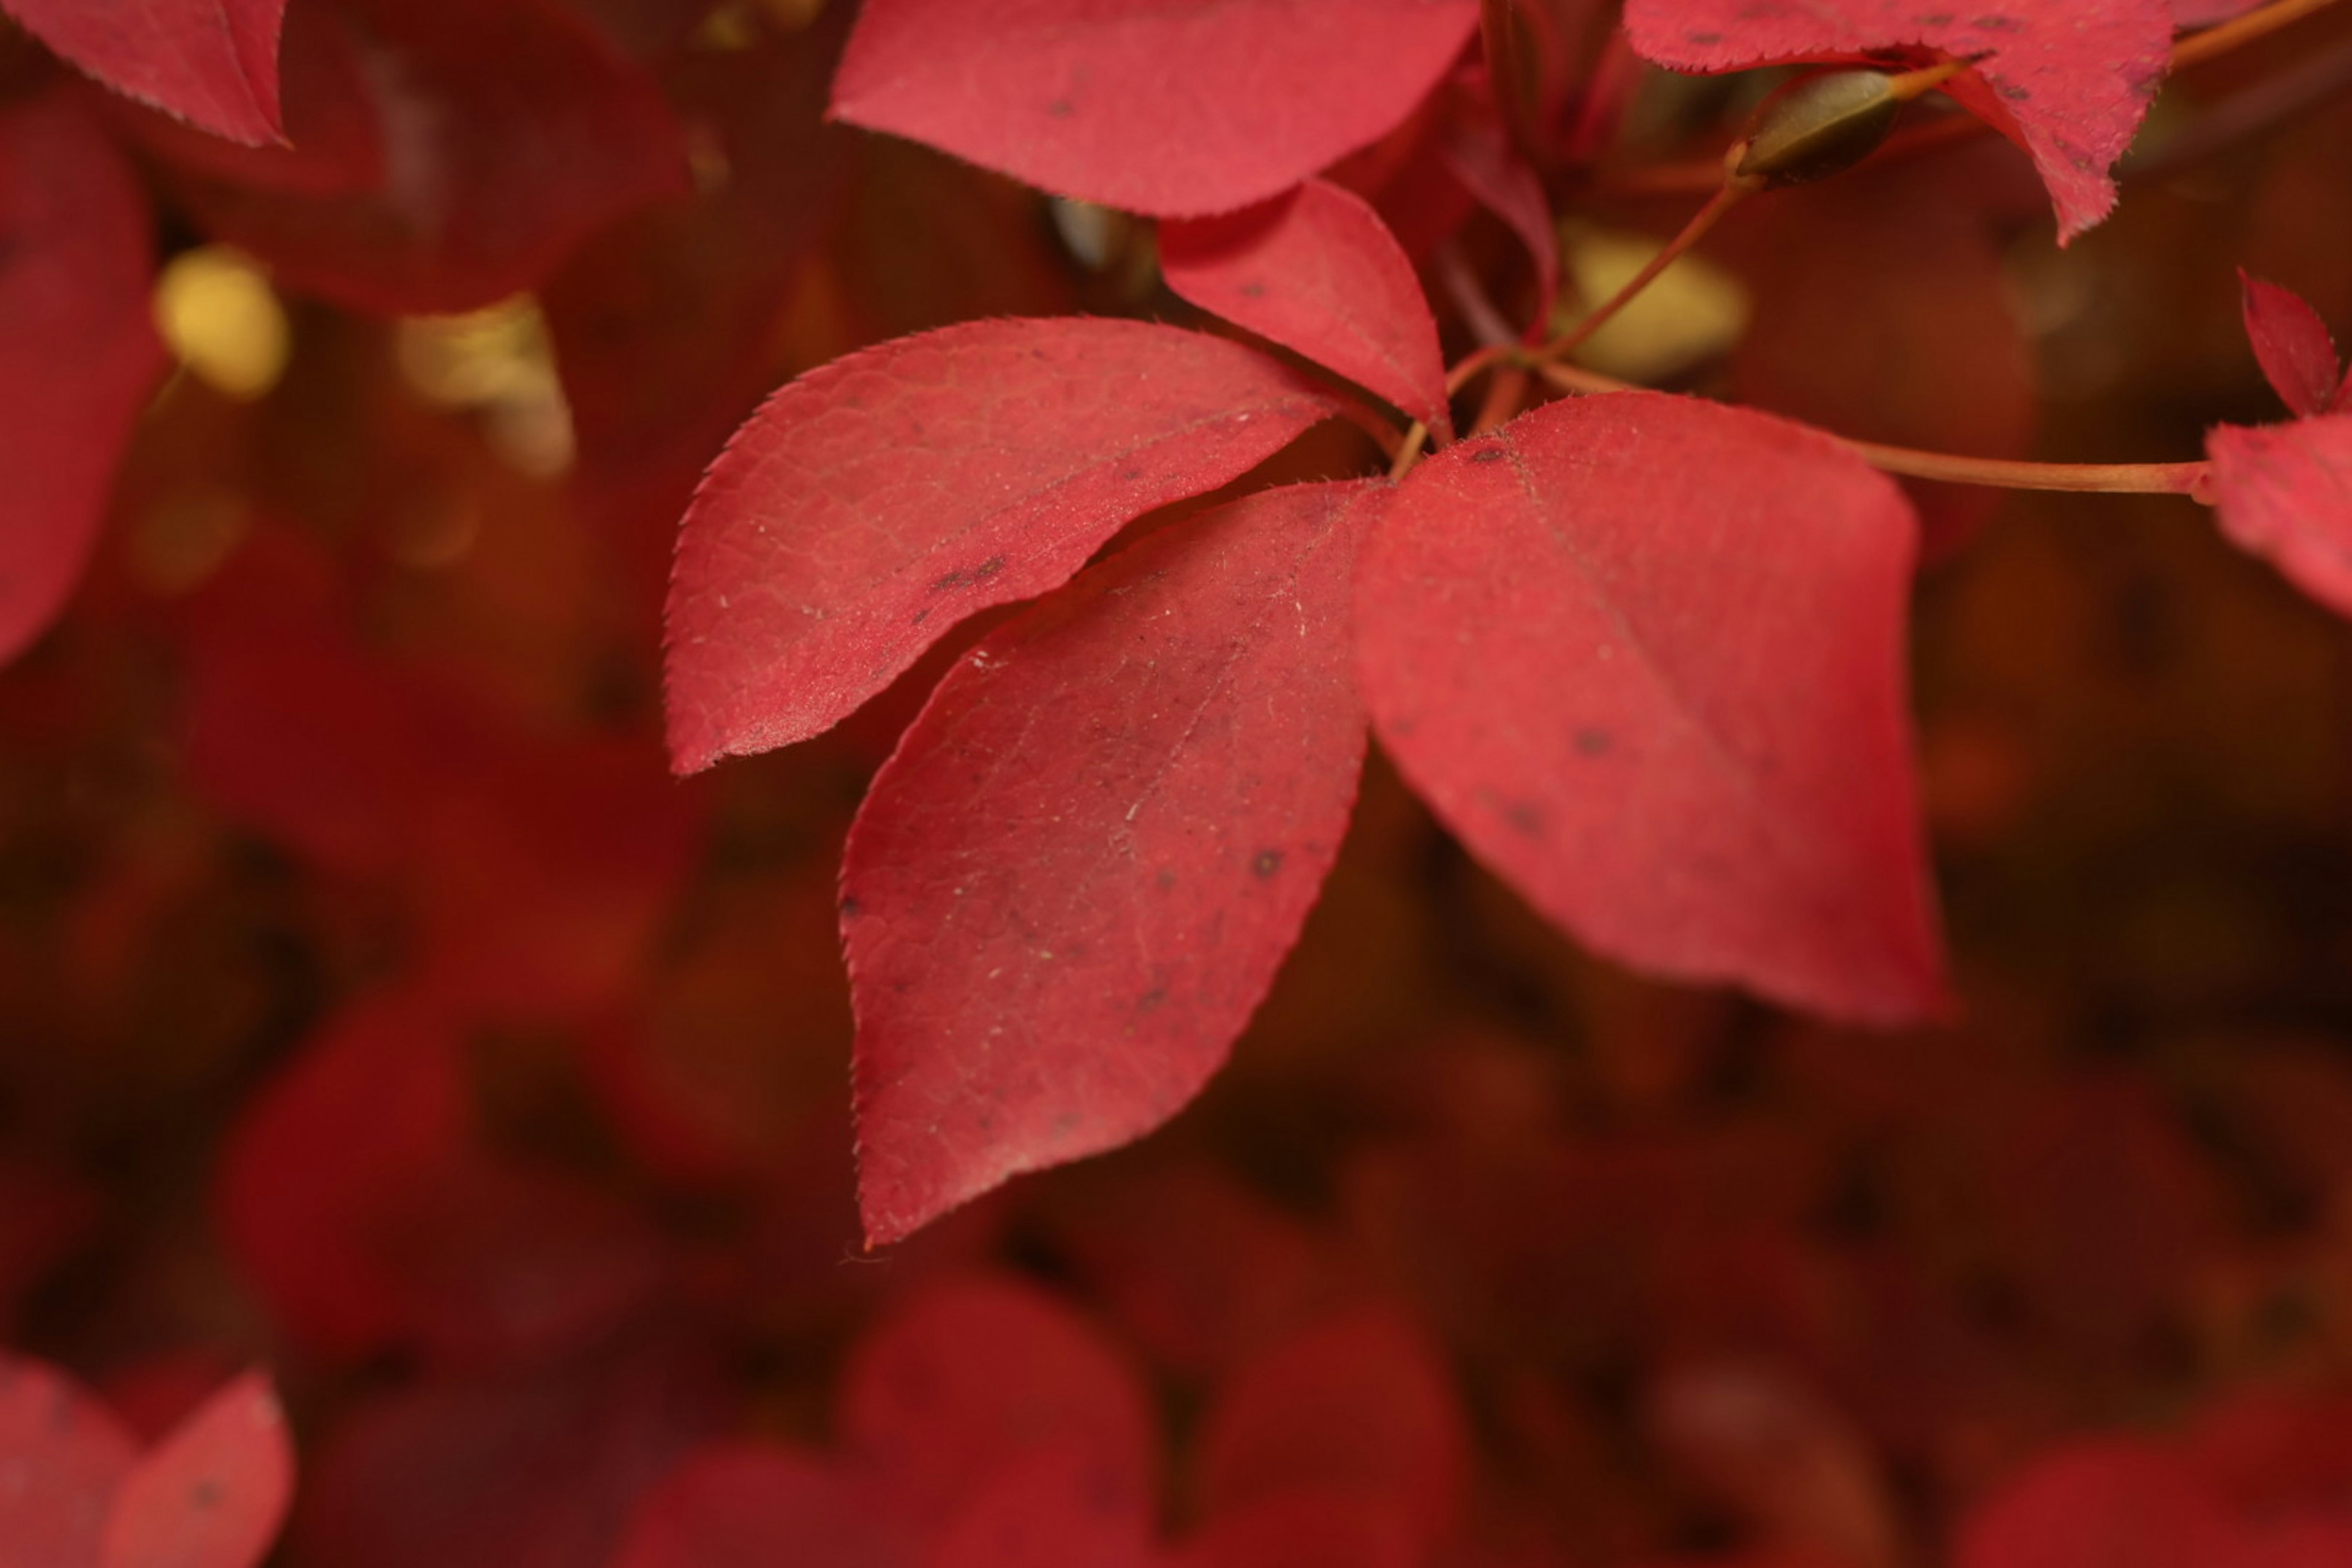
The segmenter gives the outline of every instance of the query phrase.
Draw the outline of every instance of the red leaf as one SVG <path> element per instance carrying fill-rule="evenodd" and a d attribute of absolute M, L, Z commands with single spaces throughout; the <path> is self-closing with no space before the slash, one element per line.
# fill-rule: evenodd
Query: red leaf
<path fill-rule="evenodd" d="M 1083 1564 L 1087 1568 L 1146 1568 L 1151 1560 L 1152 1500 L 1114 1458 L 1089 1452 L 1082 1444 L 1065 1444 L 1038 1450 L 1005 1466 L 942 1531 L 924 1557 L 925 1568 L 1032 1568 L 1043 1564 Z"/>
<path fill-rule="evenodd" d="M 1178 296 L 1330 368 L 1433 428 L 1450 434 L 1444 362 L 1434 321 L 1408 258 L 1373 209 L 1360 197 L 1325 181 L 1313 180 L 1267 204 L 1226 216 L 1162 224 L 1159 237 L 1163 277 Z"/>
<path fill-rule="evenodd" d="M 1255 351 L 1207 336 L 1125 321 L 979 321 L 897 341 L 822 367 L 776 393 L 714 464 L 682 527 L 668 611 L 667 690 L 672 761 L 681 773 L 805 739 L 830 727 L 884 689 L 965 616 L 1059 586 L 1129 520 L 1229 481 L 1336 409 L 1331 398 Z"/>
<path fill-rule="evenodd" d="M 2231 1526 L 2204 1479 L 2175 1456 L 2147 1445 L 2112 1440 L 2066 1448 L 2039 1462 L 1979 1508 L 1959 1530 L 1954 1556 L 1957 1568 L 2220 1568 L 2237 1560 Z"/>
<path fill-rule="evenodd" d="M 2263 427 L 2218 426 L 2209 433 L 2207 443 L 2220 526 L 2237 545 L 2273 563 L 2296 587 L 2338 614 L 2352 616 L 2352 412 Z"/>
<path fill-rule="evenodd" d="M 730 1442 L 709 1445 L 688 1458 L 644 1496 L 612 1568 L 764 1568 L 793 1562 L 877 1568 L 917 1561 L 916 1531 L 875 1479 L 806 1455 L 766 1444 Z"/>
<path fill-rule="evenodd" d="M 95 1563 L 111 1496 L 135 1462 L 135 1445 L 130 1433 L 97 1401 L 62 1373 L 35 1362 L 0 1356 L 0 1568 L 74 1568 Z"/>
<path fill-rule="evenodd" d="M 1554 921 L 1620 963 L 1689 979 L 1734 980 L 1777 1000 L 1843 1017 L 1887 1023 L 1935 1015 L 1944 1004 L 1941 962 L 1919 828 L 1903 691 L 1904 629 L 1916 525 L 1894 484 L 1821 433 L 1752 412 L 1650 393 L 1553 403 L 1492 435 L 1450 447 L 1415 470 L 1367 549 L 1357 608 L 1365 693 L 1382 738 L 1408 779 L 1475 852 Z"/>
<path fill-rule="evenodd" d="M 1160 1125 L 1200 1090 L 1265 994 L 1337 852 L 1355 792 L 1365 728 L 1347 668 L 1347 587 L 1369 488 L 1336 483 L 1264 491 L 1145 542 L 982 644 L 945 679 L 875 782 L 845 850 L 843 929 L 856 1014 L 861 1209 L 872 1241 L 892 1241 L 1013 1175 L 1120 1145 Z"/>
<path fill-rule="evenodd" d="M 700 1357 L 667 1345 L 554 1368 L 527 1380 L 411 1380 L 368 1400 L 341 1420 L 320 1447 L 298 1504 L 289 1561 L 357 1568 L 596 1568 L 610 1562 L 641 1496 L 711 1434 L 720 1415 L 713 1374 Z"/>
<path fill-rule="evenodd" d="M 2098 223 L 2114 206 L 2116 187 L 2109 171 L 2128 145 L 2168 66 L 2173 20 L 2166 0 L 1996 0 L 1990 7 L 1927 12 L 1911 0 L 1628 0 L 1624 22 L 1634 49 L 1653 62 L 1678 70 L 1715 72 L 1788 61 L 1854 59 L 1894 49 L 1976 60 L 1973 68 L 1948 84 L 1952 97 L 2030 153 L 2057 210 L 2061 244 Z"/>
<path fill-rule="evenodd" d="M 1213 1520 L 1289 1494 L 1323 1492 L 1352 1497 L 1368 1513 L 1392 1510 L 1402 1532 L 1425 1553 L 1444 1535 L 1459 1507 L 1467 1468 L 1467 1441 L 1448 1371 L 1412 1325 L 1383 1309 L 1328 1322 L 1271 1348 L 1227 1385 L 1209 1416 L 1202 1440 L 1201 1481 L 1204 1507 Z"/>
<path fill-rule="evenodd" d="M 173 191 L 204 228 L 265 258 L 286 285 L 355 309 L 391 314 L 470 310 L 538 284 L 583 239 L 628 210 L 684 191 L 687 174 L 678 132 L 651 79 L 591 26 L 554 0 L 332 0 L 345 37 L 302 52 L 302 69 L 366 83 L 364 94 L 289 93 L 297 107 L 317 103 L 316 136 L 344 151 L 332 160 L 299 151 L 257 153 L 236 169 L 215 158 L 181 166 Z M 354 189 L 348 179 L 381 144 L 381 181 Z"/>
<path fill-rule="evenodd" d="M 215 135 L 248 145 L 281 141 L 278 94 L 278 39 L 288 0 L 6 0 L 5 9 L 58 54 L 130 98 L 156 106 Z"/>
<path fill-rule="evenodd" d="M 1441 152 L 1447 171 L 1463 189 L 1507 225 L 1526 247 L 1534 268 L 1537 299 L 1532 319 L 1538 323 L 1550 321 L 1559 284 L 1559 241 L 1549 198 L 1538 174 L 1499 124 L 1490 121 L 1464 119 L 1448 127 Z"/>
<path fill-rule="evenodd" d="M 282 1411 L 266 1376 L 253 1372 L 230 1383 L 140 1460 L 116 1493 L 98 1563 L 100 1568 L 252 1568 L 263 1559 L 283 1523 L 294 1486 L 294 1458 Z"/>
<path fill-rule="evenodd" d="M 835 83 L 833 112 L 850 122 L 919 141 L 1056 193 L 1154 216 L 1185 217 L 1237 208 L 1273 195 L 1395 127 L 1435 84 L 1477 25 L 1477 0 L 1184 0 L 1143 7 L 1124 0 L 1024 0 L 979 7 L 959 0 L 868 0 Z"/>
<path fill-rule="evenodd" d="M 1038 1449 L 1067 1447 L 1085 1452 L 1104 1467 L 1104 1481 L 1119 1496 L 1148 1497 L 1157 1468 L 1155 1424 L 1132 1373 L 1084 1321 L 1050 1296 L 1011 1281 L 980 1279 L 933 1289 L 860 1342 L 845 1373 L 837 1418 L 842 1436 L 851 1450 L 887 1476 L 903 1511 L 922 1521 L 940 1522 L 976 1497 L 993 1473 Z"/>
<path fill-rule="evenodd" d="M 1170 1568 L 1412 1568 L 1428 1559 L 1410 1525 L 1391 1510 L 1367 1506 L 1361 1495 L 1309 1489 L 1271 1496 L 1245 1508 L 1219 1513 L 1187 1541 L 1173 1556 Z"/>
<path fill-rule="evenodd" d="M 2240 268 L 2246 331 L 2266 378 L 2293 413 L 2299 416 L 2318 416 L 2343 401 L 2352 380 L 2339 385 L 2337 354 L 2326 323 L 2315 310 L 2294 292 L 2254 278 Z"/>
<path fill-rule="evenodd" d="M 592 1342 L 634 1313 L 661 1280 L 661 1254 L 635 1213 L 551 1172 L 496 1159 L 478 1143 L 456 1026 L 432 1000 L 397 994 L 361 1004 L 338 1019 L 257 1099 L 232 1138 L 217 1193 L 222 1226 L 247 1272 L 304 1342 L 340 1356 L 413 1343 L 445 1360 L 490 1362 L 548 1357 Z"/>
<path fill-rule="evenodd" d="M 0 108 L 0 662 L 13 658 L 50 625 L 68 597 L 100 531 L 114 473 L 163 357 L 150 318 L 152 246 L 147 204 L 130 172 L 76 100 L 59 93 Z"/>

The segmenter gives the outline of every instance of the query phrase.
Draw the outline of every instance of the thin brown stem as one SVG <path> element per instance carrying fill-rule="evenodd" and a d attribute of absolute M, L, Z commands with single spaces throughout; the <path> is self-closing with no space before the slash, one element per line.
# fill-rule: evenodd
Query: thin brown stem
<path fill-rule="evenodd" d="M 2334 0 L 2276 0 L 2272 4 L 2175 41 L 2170 67 L 2176 70 L 2223 54 L 2327 6 Z"/>
<path fill-rule="evenodd" d="M 2061 491 L 2187 495 L 2201 500 L 2210 465 L 2203 462 L 2142 464 L 2066 464 L 1980 458 L 1836 437 L 1882 471 L 1911 477 L 1993 488 Z M 1544 363 L 1532 368 L 1559 389 L 1579 394 L 1607 394 L 1640 390 L 1631 384 L 1575 366 Z"/>
<path fill-rule="evenodd" d="M 1599 330 L 1649 287 L 1664 271 L 1701 239 L 1730 207 L 1756 188 L 1753 184 L 1736 180 L 1718 171 L 1718 185 L 1713 196 L 1652 259 L 1611 298 L 1583 317 L 1573 328 L 1533 352 L 1538 361 L 1563 360 L 1592 337 Z"/>
<path fill-rule="evenodd" d="M 2179 38 L 2174 44 L 2169 68 L 2177 70 L 2211 59 L 2326 7 L 2336 0 L 2273 0 L 2273 3 L 2212 27 Z M 1720 179 L 1720 159 L 1699 159 L 1605 174 L 1599 177 L 1600 187 L 1608 194 L 1633 197 L 1696 195 L 1715 189 Z M 1870 166 L 1937 152 L 1968 142 L 1993 128 L 1967 112 L 1955 114 L 1896 131 L 1868 161 Z"/>

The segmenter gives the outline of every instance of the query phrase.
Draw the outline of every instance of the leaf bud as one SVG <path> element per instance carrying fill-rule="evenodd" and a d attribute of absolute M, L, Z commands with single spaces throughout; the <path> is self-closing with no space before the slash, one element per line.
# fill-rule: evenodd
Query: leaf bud
<path fill-rule="evenodd" d="M 1852 167 L 1876 148 L 1885 137 L 1906 97 L 1895 89 L 1896 78 L 1874 69 L 1853 68 L 1816 73 L 1785 85 L 1768 97 L 1754 112 L 1728 168 L 1732 178 L 1767 188 L 1815 181 Z"/>

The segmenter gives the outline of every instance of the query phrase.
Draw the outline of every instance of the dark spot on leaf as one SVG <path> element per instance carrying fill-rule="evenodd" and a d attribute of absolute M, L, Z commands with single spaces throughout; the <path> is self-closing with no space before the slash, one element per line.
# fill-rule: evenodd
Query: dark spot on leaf
<path fill-rule="evenodd" d="M 1984 14 L 1973 19 L 1971 25 L 1979 30 L 2008 33 L 2019 31 L 2023 24 L 2018 17 L 1996 14 Z"/>
<path fill-rule="evenodd" d="M 1583 727 L 1576 731 L 1572 743 L 1579 755 L 1587 758 L 1597 758 L 1607 754 L 1612 747 L 1613 738 L 1607 730 L 1596 727 Z"/>
<path fill-rule="evenodd" d="M 1253 280 L 1243 285 L 1239 292 L 1245 298 L 1255 300 L 1265 298 L 1267 293 L 1267 287 L 1262 282 Z"/>
<path fill-rule="evenodd" d="M 1066 1110 L 1055 1116 L 1051 1123 L 1049 1136 L 1055 1140 L 1063 1139 L 1076 1131 L 1084 1124 L 1084 1118 L 1081 1112 L 1072 1110 Z"/>
<path fill-rule="evenodd" d="M 1045 105 L 1045 110 L 1048 115 L 1055 118 L 1069 118 L 1075 111 L 1075 107 L 1067 99 L 1054 99 Z"/>
<path fill-rule="evenodd" d="M 840 905 L 840 914 L 845 919 L 856 919 L 863 913 L 863 906 L 860 900 L 854 897 L 843 897 Z"/>
<path fill-rule="evenodd" d="M 1118 478 L 1125 482 L 1132 482 L 1139 480 L 1144 478 L 1144 470 L 1139 467 L 1130 467 L 1121 471 Z"/>
<path fill-rule="evenodd" d="M 975 567 L 947 573 L 931 584 L 933 592 L 944 592 L 968 587 L 988 581 L 1002 572 L 1008 563 L 1003 555 L 991 557 Z"/>
<path fill-rule="evenodd" d="M 1177 880 L 1176 875 L 1172 869 L 1164 868 L 1156 874 L 1155 884 L 1162 890 L 1171 889 L 1175 885 Z"/>
<path fill-rule="evenodd" d="M 1956 18 L 1952 13 L 1933 13 L 1919 16 L 1916 19 L 1918 24 L 1924 27 L 1939 28 L 1950 26 Z"/>
<path fill-rule="evenodd" d="M 1997 89 L 2000 97 L 2011 101 L 2024 101 L 2032 97 L 2031 89 L 2022 84 L 2012 82 L 2001 82 Z"/>
<path fill-rule="evenodd" d="M 1165 1003 L 1167 989 L 1163 986 L 1155 986 L 1139 998 L 1136 1005 L 1139 1012 L 1152 1012 Z"/>
<path fill-rule="evenodd" d="M 1722 36 L 1719 32 L 1710 31 L 1689 31 L 1685 34 L 1685 41 L 1696 47 L 1709 47 L 1721 43 Z"/>
<path fill-rule="evenodd" d="M 1529 837 L 1540 837 L 1544 827 L 1542 813 L 1539 808 L 1530 802 L 1512 802 L 1502 807 L 1502 815 L 1505 820 L 1513 829 Z"/>
<path fill-rule="evenodd" d="M 914 612 L 910 624 L 917 626 L 921 626 L 928 618 L 930 612 L 927 606 Z"/>
<path fill-rule="evenodd" d="M 1468 460 L 1475 463 L 1489 464 L 1504 460 L 1506 455 L 1500 447 L 1489 446 L 1479 449 L 1471 454 Z"/>
<path fill-rule="evenodd" d="M 219 1506 L 226 1497 L 226 1489 L 220 1481 L 212 1478 L 206 1478 L 197 1482 L 192 1489 L 190 1496 L 193 1506 L 200 1510 L 209 1510 Z"/>
<path fill-rule="evenodd" d="M 1284 853 L 1278 849 L 1270 848 L 1260 851 L 1254 858 L 1251 868 L 1254 876 L 1261 879 L 1270 879 L 1279 870 L 1284 859 Z"/>

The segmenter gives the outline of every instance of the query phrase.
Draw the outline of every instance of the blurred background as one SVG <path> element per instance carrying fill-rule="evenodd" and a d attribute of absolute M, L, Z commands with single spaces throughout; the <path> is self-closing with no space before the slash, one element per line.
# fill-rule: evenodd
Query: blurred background
<path fill-rule="evenodd" d="M 293 0 L 285 49 L 292 152 L 231 150 L 80 84 L 0 22 L 0 101 L 71 97 L 133 165 L 161 246 L 152 306 L 174 367 L 138 425 L 93 563 L 64 621 L 0 675 L 0 1321 L 10 1350 L 66 1366 L 151 1436 L 247 1364 L 274 1373 L 299 1439 L 301 1486 L 280 1563 L 338 1568 L 919 1561 L 966 1521 L 1128 1510 L 1184 1562 L 1477 1564 L 2175 1564 L 2180 1541 L 2297 1538 L 2352 1552 L 2352 637 L 2179 500 L 1930 493 L 1915 652 L 1919 744 L 1965 1017 L 1918 1036 L 1845 1035 L 1721 994 L 1658 986 L 1584 957 L 1465 858 L 1375 758 L 1343 859 L 1272 998 L 1202 1100 L 1136 1148 L 1015 1184 L 884 1256 L 861 1251 L 852 1199 L 848 1015 L 833 928 L 839 846 L 866 779 L 971 627 L 835 734 L 677 782 L 660 750 L 659 612 L 671 539 L 699 468 L 768 389 L 860 344 L 980 315 L 1193 314 L 1158 286 L 1148 227 L 821 118 L 849 0 Z M 2196 70 L 2164 93 L 2109 223 L 2062 252 L 2024 157 L 1994 137 L 1962 140 L 1748 205 L 1591 349 L 1596 367 L 1923 447 L 2091 461 L 2191 458 L 2209 424 L 2282 418 L 2242 340 L 2236 267 L 2288 286 L 2352 327 L 2352 26 L 2333 14 Z M 1553 5 L 1568 80 L 1618 82 L 1589 166 L 1554 182 L 1569 272 L 1588 299 L 1612 289 L 1696 205 L 1671 170 L 1712 157 L 1761 86 L 1627 70 L 1604 9 Z M 1384 205 L 1424 268 L 1454 353 L 1528 290 L 1517 242 L 1467 201 L 1441 223 L 1412 180 L 1444 100 L 1339 173 Z M 2199 1517 L 2116 1556 L 1999 1545 L 2047 1494 L 2074 1519 Z M 1380 454 L 1336 426 L 1268 465 L 1285 478 L 1367 471 Z M 702 1504 L 729 1496 L 744 1556 L 644 1545 Z M 1008 1562 L 1095 1561 L 1040 1523 Z"/>

